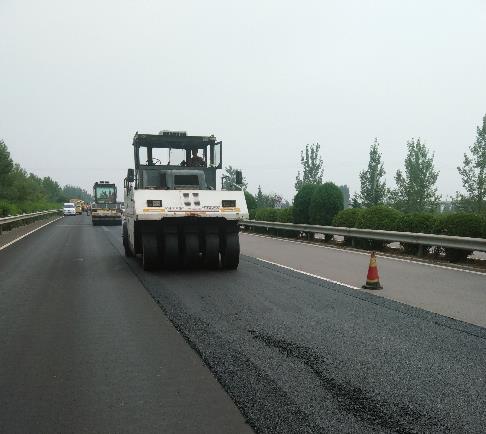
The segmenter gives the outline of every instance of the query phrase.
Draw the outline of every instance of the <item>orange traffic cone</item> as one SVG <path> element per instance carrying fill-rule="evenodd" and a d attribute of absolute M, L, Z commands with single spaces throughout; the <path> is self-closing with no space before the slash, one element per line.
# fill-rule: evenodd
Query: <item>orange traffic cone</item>
<path fill-rule="evenodd" d="M 361 287 L 364 289 L 383 289 L 380 283 L 375 252 L 372 252 L 371 254 L 369 267 L 366 282 L 367 283 Z"/>

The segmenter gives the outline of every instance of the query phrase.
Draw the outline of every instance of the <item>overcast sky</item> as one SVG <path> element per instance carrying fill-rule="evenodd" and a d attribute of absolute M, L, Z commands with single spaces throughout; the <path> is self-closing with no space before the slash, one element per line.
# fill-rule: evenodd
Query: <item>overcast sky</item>
<path fill-rule="evenodd" d="M 224 144 L 223 164 L 241 168 L 249 182 L 249 190 L 254 193 L 260 183 L 265 192 L 278 192 L 290 200 L 293 196 L 300 151 L 308 143 L 320 142 L 325 168 L 325 179 L 350 186 L 351 192 L 359 189 L 359 171 L 366 167 L 370 143 L 378 136 L 383 155 L 388 184 L 393 185 L 393 174 L 402 167 L 408 138 L 419 137 L 435 152 L 436 167 L 440 170 L 438 185 L 440 193 L 449 196 L 462 186 L 456 168 L 471 143 L 486 111 L 486 2 L 482 0 L 282 1 L 100 1 L 42 1 L 0 0 L 0 138 L 4 139 L 15 161 L 34 173 L 91 190 L 95 180 L 115 180 L 121 188 L 127 167 L 133 167 L 132 139 L 135 132 L 156 133 L 162 129 L 183 130 L 196 135 L 216 135 Z"/>

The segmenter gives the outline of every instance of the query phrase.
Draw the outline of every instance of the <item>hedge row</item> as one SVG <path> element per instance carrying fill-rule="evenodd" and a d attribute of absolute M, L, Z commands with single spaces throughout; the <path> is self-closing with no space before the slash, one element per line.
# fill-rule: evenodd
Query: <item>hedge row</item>
<path fill-rule="evenodd" d="M 336 215 L 333 221 L 333 226 L 406 232 L 440 234 L 445 235 L 482 238 L 486 238 L 486 216 L 470 213 L 438 214 L 422 213 L 404 214 L 394 209 L 384 206 L 376 206 L 371 208 L 355 209 L 347 209 L 340 212 Z M 445 248 L 447 258 L 454 262 L 466 259 L 471 252 L 455 249 Z M 357 239 L 353 243 L 359 247 L 378 249 L 382 248 L 386 243 L 378 241 Z M 405 243 L 403 246 L 406 252 L 416 254 L 419 246 Z M 349 244 L 353 241 L 346 239 L 345 243 Z M 430 250 L 429 246 L 424 246 L 425 251 Z"/>
<path fill-rule="evenodd" d="M 293 223 L 293 207 L 286 208 L 279 209 L 273 208 L 260 208 L 255 210 L 255 220 L 258 220 L 270 222 Z M 289 230 L 281 230 L 261 228 L 255 228 L 256 232 L 263 233 L 268 233 L 280 236 L 292 237 L 296 237 L 298 234 L 298 232 Z"/>
<path fill-rule="evenodd" d="M 62 207 L 62 205 L 58 203 L 42 202 L 24 202 L 14 203 L 4 200 L 0 200 L 0 217 L 12 216 L 22 214 L 54 209 L 58 209 Z"/>

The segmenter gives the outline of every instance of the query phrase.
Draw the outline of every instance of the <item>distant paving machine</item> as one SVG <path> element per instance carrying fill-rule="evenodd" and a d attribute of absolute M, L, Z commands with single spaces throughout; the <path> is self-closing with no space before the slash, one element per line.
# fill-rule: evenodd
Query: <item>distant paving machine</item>
<path fill-rule="evenodd" d="M 73 203 L 74 203 L 76 212 L 76 214 L 82 214 L 83 210 L 83 206 L 84 202 L 80 199 L 70 199 L 70 202 Z"/>
<path fill-rule="evenodd" d="M 123 224 L 123 243 L 126 256 L 142 254 L 144 270 L 152 270 L 163 266 L 167 268 L 202 266 L 213 269 L 219 268 L 221 259 L 221 267 L 227 269 L 237 269 L 239 262 L 239 220 L 248 218 L 248 212 L 243 191 L 216 191 L 216 170 L 222 168 L 222 143 L 213 136 L 189 136 L 184 132 L 161 131 L 158 135 L 136 134 L 133 140 L 135 164 L 135 169 L 129 169 L 125 181 L 125 220 Z M 242 184 L 242 174 L 238 170 L 235 184 Z"/>
<path fill-rule="evenodd" d="M 116 185 L 107 181 L 99 181 L 94 184 L 93 189 L 94 202 L 92 204 L 91 209 L 92 225 L 122 225 L 122 212 L 120 204 L 117 201 L 117 189 Z"/>

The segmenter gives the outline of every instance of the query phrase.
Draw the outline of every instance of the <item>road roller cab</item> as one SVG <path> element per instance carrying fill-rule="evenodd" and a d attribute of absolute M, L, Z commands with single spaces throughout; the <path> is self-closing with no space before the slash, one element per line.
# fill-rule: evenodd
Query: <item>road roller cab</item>
<path fill-rule="evenodd" d="M 135 168 L 129 169 L 125 181 L 125 221 L 123 227 L 123 242 L 127 256 L 141 254 L 145 269 L 189 267 L 225 268 L 236 269 L 239 261 L 239 220 L 249 217 L 243 191 L 231 191 L 217 190 L 217 170 L 221 169 L 222 143 L 213 136 L 189 136 L 184 132 L 163 131 L 158 134 L 136 134 L 133 141 Z"/>
<path fill-rule="evenodd" d="M 122 215 L 120 203 L 117 202 L 117 188 L 115 184 L 107 181 L 99 181 L 94 184 L 93 189 L 94 202 L 92 203 L 91 210 L 92 225 L 122 225 Z"/>

